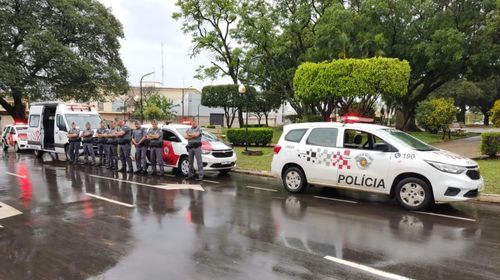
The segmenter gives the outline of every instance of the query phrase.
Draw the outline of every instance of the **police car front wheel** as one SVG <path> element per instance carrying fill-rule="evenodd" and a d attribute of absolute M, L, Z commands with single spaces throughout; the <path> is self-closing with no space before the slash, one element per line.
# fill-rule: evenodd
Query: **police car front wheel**
<path fill-rule="evenodd" d="M 396 197 L 399 203 L 404 207 L 409 210 L 421 210 L 425 209 L 431 205 L 433 199 L 430 186 L 424 181 L 418 178 L 407 178 L 402 180 L 397 184 L 396 191 Z"/>
<path fill-rule="evenodd" d="M 289 192 L 294 193 L 298 193 L 302 192 L 306 189 L 307 185 L 307 184 L 306 178 L 303 172 L 299 168 L 295 167 L 288 167 L 283 174 L 283 182 L 285 189 Z"/>

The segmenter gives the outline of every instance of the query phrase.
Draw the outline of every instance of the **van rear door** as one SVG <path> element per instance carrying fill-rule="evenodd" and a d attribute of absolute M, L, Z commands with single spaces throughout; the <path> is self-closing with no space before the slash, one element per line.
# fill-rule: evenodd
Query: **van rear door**
<path fill-rule="evenodd" d="M 55 135 L 54 138 L 55 142 L 54 144 L 56 152 L 61 153 L 65 153 L 65 147 L 68 142 L 68 138 L 67 135 L 68 131 L 68 127 L 64 116 L 61 112 L 57 111 L 56 114 L 56 118 L 54 130 Z"/>
<path fill-rule="evenodd" d="M 28 148 L 35 150 L 42 150 L 42 141 L 43 137 L 41 129 L 41 122 L 42 118 L 43 106 L 36 105 L 38 106 L 31 106 L 30 109 L 28 123 Z"/>

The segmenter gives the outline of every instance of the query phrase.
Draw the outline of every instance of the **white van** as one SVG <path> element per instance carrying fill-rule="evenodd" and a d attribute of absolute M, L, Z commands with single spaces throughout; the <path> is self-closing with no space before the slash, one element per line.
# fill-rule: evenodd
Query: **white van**
<path fill-rule="evenodd" d="M 274 150 L 272 173 L 282 178 L 285 189 L 293 193 L 304 191 L 309 184 L 343 188 L 385 194 L 395 197 L 402 206 L 411 210 L 421 210 L 436 202 L 464 201 L 477 196 L 484 187 L 483 179 L 480 175 L 478 164 L 474 161 L 452 153 L 432 147 L 401 131 L 388 127 L 370 124 L 352 123 L 303 123 L 284 126 L 284 132 Z"/>
<path fill-rule="evenodd" d="M 66 153 L 68 145 L 67 133 L 72 122 L 76 123 L 78 128 L 83 130 L 86 122 L 90 122 L 93 129 L 99 128 L 101 119 L 98 113 L 93 106 L 84 104 L 52 102 L 39 102 L 37 103 L 32 103 L 30 107 L 28 123 L 28 149 L 34 150 L 36 156 L 39 157 L 45 152 L 58 153 Z"/>

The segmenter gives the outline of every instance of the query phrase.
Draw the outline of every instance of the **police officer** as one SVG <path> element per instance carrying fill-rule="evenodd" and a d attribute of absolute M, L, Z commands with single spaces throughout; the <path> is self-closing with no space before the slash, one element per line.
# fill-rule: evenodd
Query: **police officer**
<path fill-rule="evenodd" d="M 92 130 L 90 122 L 85 123 L 85 129 L 82 133 L 82 139 L 84 154 L 84 164 L 95 165 L 95 155 L 93 147 L 93 139 L 94 131 Z M 91 163 L 87 160 L 90 155 L 92 159 Z"/>
<path fill-rule="evenodd" d="M 202 135 L 202 130 L 198 127 L 196 119 L 192 119 L 192 126 L 188 129 L 187 129 L 185 137 L 188 141 L 188 153 L 189 169 L 189 173 L 187 179 L 192 179 L 195 177 L 194 170 L 194 159 L 196 159 L 198 170 L 198 177 L 195 179 L 202 182 L 204 174 L 203 168 L 201 143 Z"/>
<path fill-rule="evenodd" d="M 78 163 L 80 144 L 81 139 L 80 138 L 81 131 L 76 127 L 76 123 L 72 121 L 71 126 L 71 128 L 67 134 L 69 143 L 69 164 L 73 164 Z"/>
<path fill-rule="evenodd" d="M 123 120 L 119 120 L 119 125 L 121 128 L 116 134 L 118 140 L 120 145 L 120 159 L 122 163 L 122 167 L 117 171 L 122 172 L 128 171 L 126 172 L 132 173 L 134 172 L 132 164 L 131 153 L 131 146 L 132 132 L 128 126 Z M 128 164 L 128 169 L 126 168 Z"/>
<path fill-rule="evenodd" d="M 146 130 L 141 127 L 141 123 L 137 120 L 135 122 L 135 129 L 132 134 L 132 143 L 135 147 L 136 151 L 135 154 L 135 158 L 137 170 L 134 172 L 138 174 L 140 173 L 143 174 L 147 173 L 146 155 L 147 147 L 145 146 L 145 142 L 147 133 Z"/>
<path fill-rule="evenodd" d="M 106 138 L 107 132 L 106 122 L 103 119 L 100 123 L 100 127 L 96 131 L 96 135 L 95 135 L 98 146 L 99 165 L 102 166 L 106 164 L 107 150 L 108 147 Z"/>
<path fill-rule="evenodd" d="M 107 132 L 107 143 L 108 147 L 107 154 L 107 164 L 108 164 L 107 168 L 113 170 L 114 170 L 118 169 L 117 156 L 117 144 L 116 133 L 117 131 L 116 122 L 111 120 L 110 127 Z"/>
<path fill-rule="evenodd" d="M 150 128 L 147 135 L 147 139 L 149 140 L 149 148 L 151 157 L 152 175 L 156 175 L 156 165 L 158 165 L 160 170 L 159 174 L 161 177 L 164 173 L 164 163 L 162 154 L 163 140 L 163 134 L 162 130 L 158 126 L 158 121 L 153 119 L 152 124 L 152 128 Z"/>

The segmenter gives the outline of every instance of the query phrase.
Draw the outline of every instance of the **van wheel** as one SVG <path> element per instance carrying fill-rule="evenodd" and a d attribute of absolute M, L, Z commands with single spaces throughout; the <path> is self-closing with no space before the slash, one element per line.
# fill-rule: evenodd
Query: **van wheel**
<path fill-rule="evenodd" d="M 43 151 L 41 150 L 34 150 L 35 157 L 37 158 L 41 158 L 43 154 Z"/>
<path fill-rule="evenodd" d="M 305 176 L 304 174 L 299 168 L 295 167 L 289 167 L 283 174 L 282 181 L 283 179 L 283 184 L 286 190 L 291 193 L 298 193 L 302 192 L 306 189 L 307 185 L 307 181 Z"/>
<path fill-rule="evenodd" d="M 431 189 L 429 185 L 424 181 L 420 179 L 411 177 L 402 180 L 397 184 L 396 189 L 396 198 L 399 203 L 405 208 L 409 210 L 419 211 L 428 208 L 433 202 L 433 197 Z"/>

